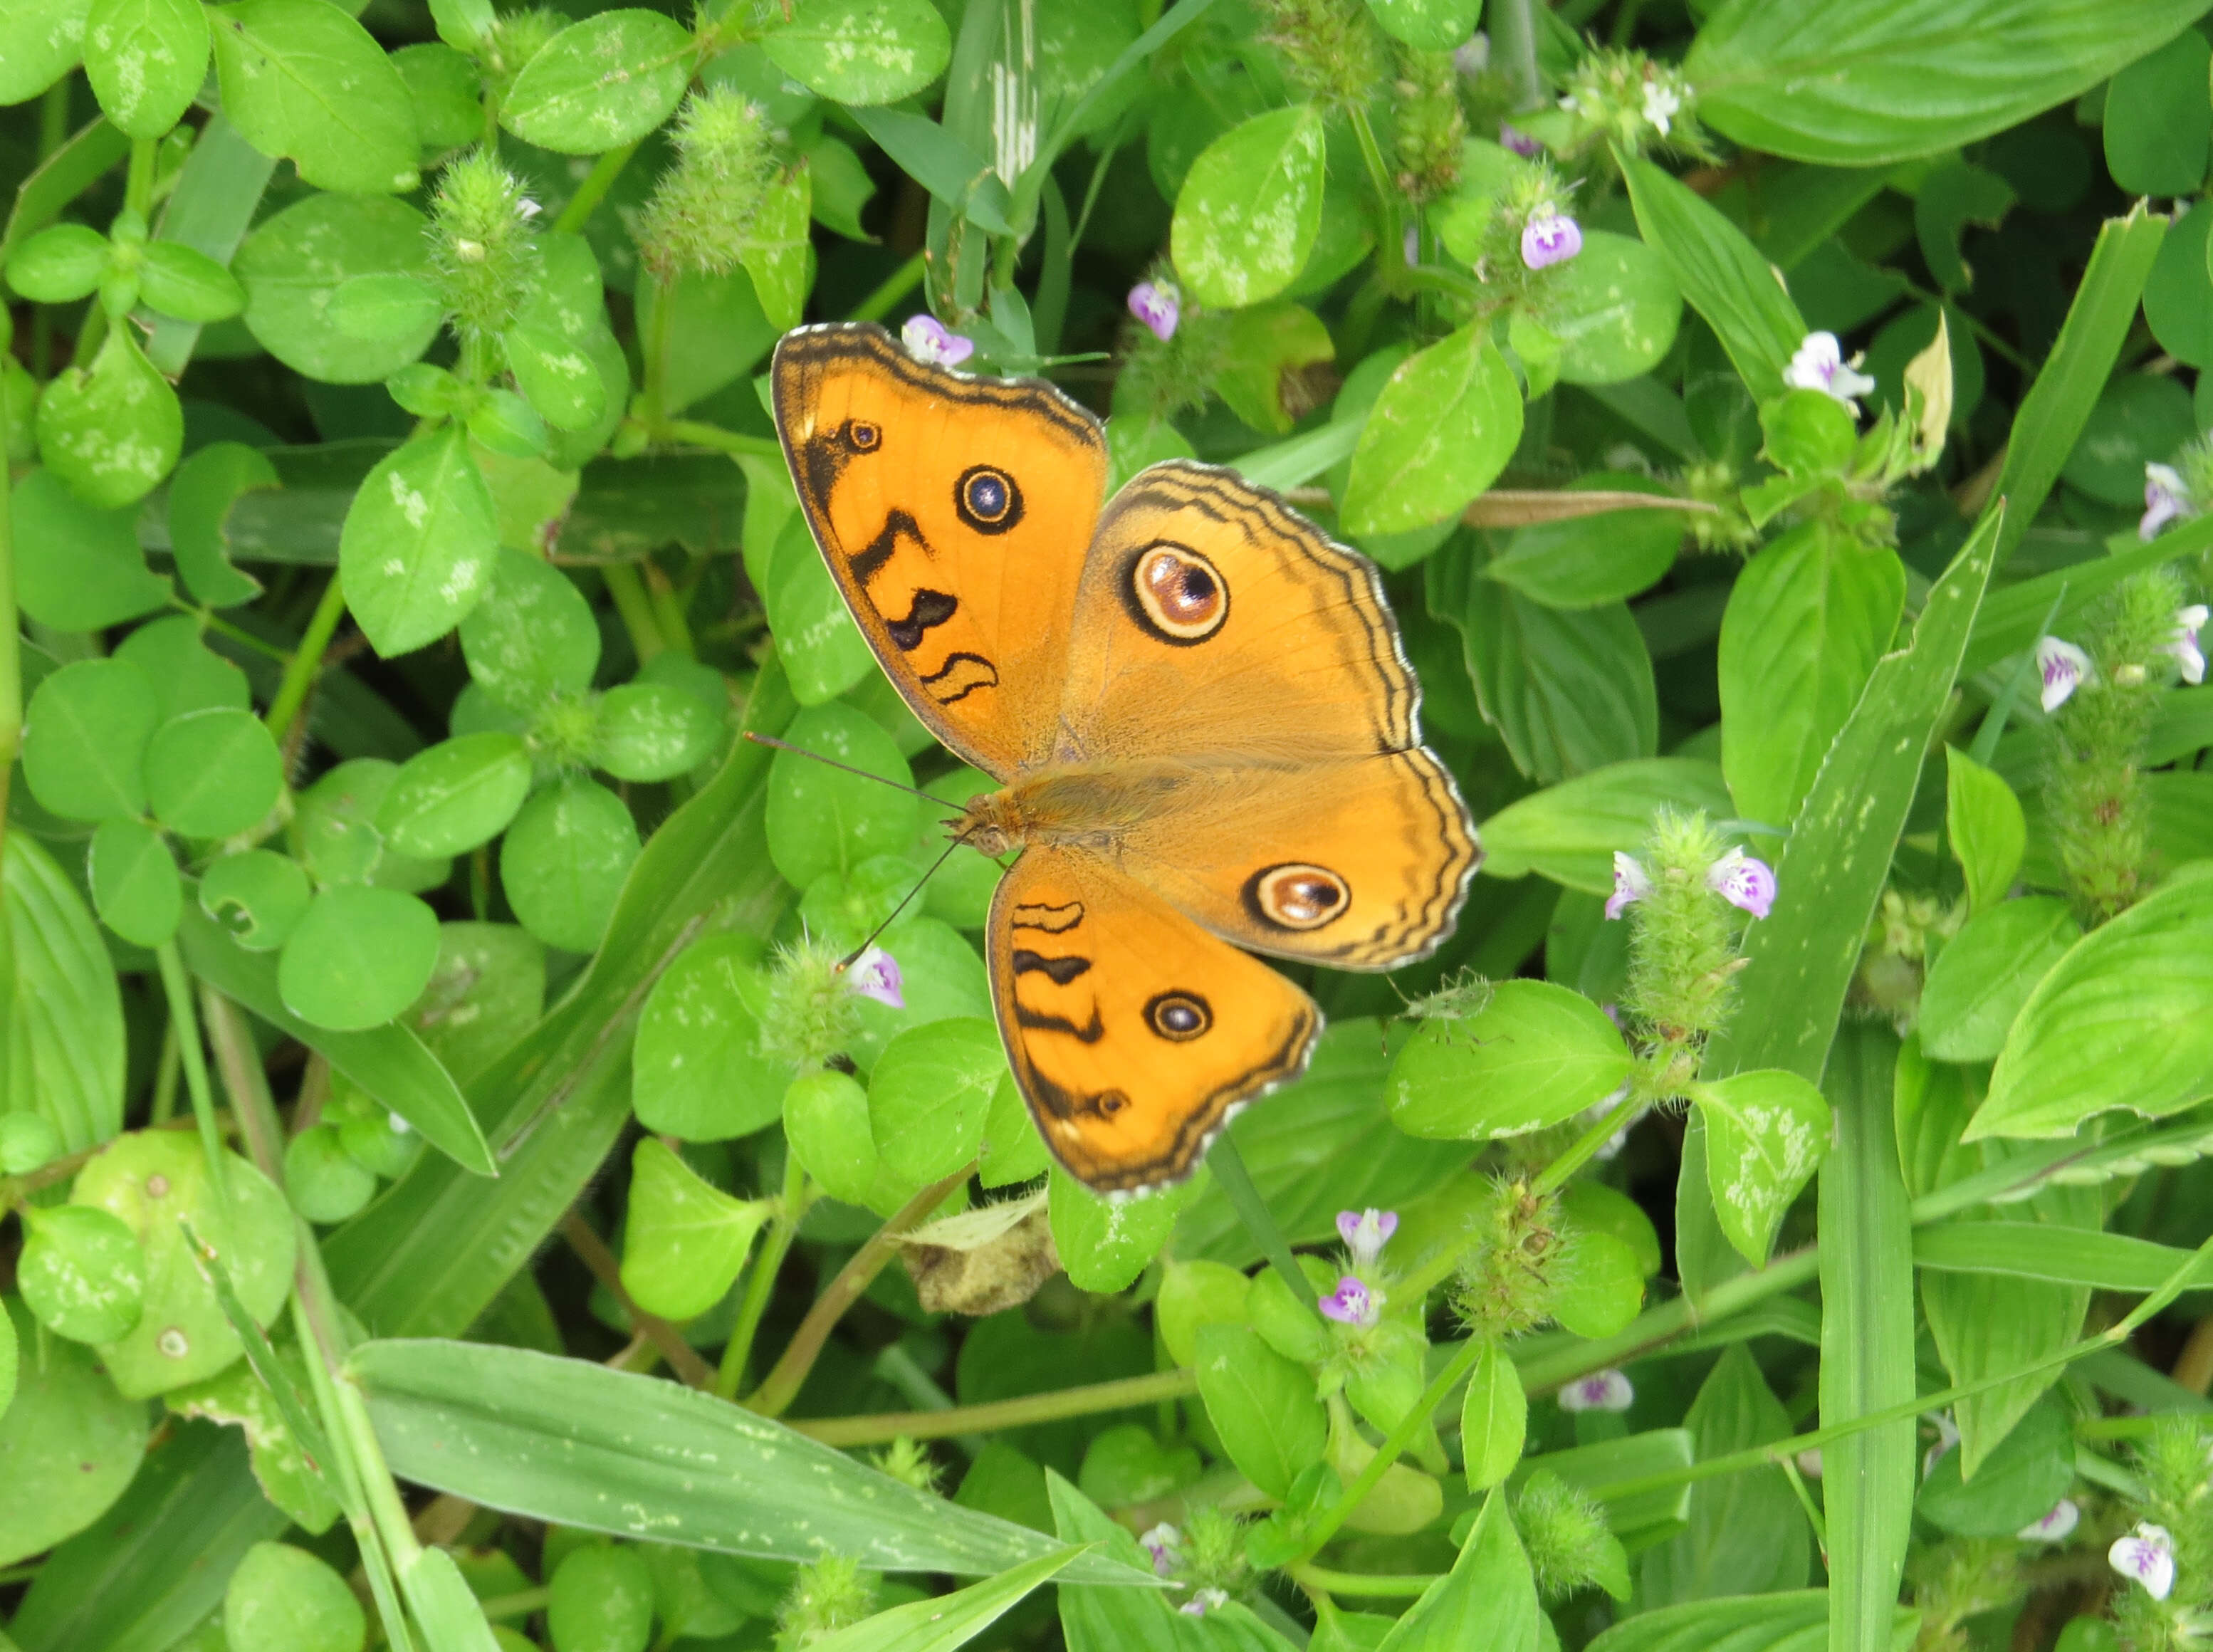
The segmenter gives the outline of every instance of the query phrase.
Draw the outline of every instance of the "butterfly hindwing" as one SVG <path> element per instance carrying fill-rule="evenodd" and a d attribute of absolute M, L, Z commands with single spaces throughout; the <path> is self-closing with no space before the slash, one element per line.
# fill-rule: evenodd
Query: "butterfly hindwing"
<path fill-rule="evenodd" d="M 797 329 L 779 341 L 771 370 L 777 422 L 802 509 L 856 620 L 889 678 L 927 728 L 959 755 L 1003 780 L 1035 758 L 1054 727 L 1064 678 L 1067 631 L 1084 552 L 1100 506 L 1106 463 L 1103 435 L 1094 416 L 1041 381 L 979 379 L 920 363 L 881 326 L 850 324 Z"/>

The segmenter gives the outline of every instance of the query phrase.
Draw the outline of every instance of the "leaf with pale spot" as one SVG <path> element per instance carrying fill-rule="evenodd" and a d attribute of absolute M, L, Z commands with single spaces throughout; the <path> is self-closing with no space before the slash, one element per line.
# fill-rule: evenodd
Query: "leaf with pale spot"
<path fill-rule="evenodd" d="M 377 464 L 364 480 L 346 515 L 340 536 L 339 569 L 349 607 L 380 655 L 407 653 L 442 637 L 478 606 L 488 587 L 498 550 L 494 503 L 458 426 L 411 442 Z"/>
<path fill-rule="evenodd" d="M 1790 1204 L 1826 1157 L 1830 1140 L 1830 1109 L 1820 1091 L 1797 1075 L 1779 1069 L 1744 1072 L 1692 1091 L 1706 1125 L 1707 1173 L 1718 1222 L 1732 1245 L 1755 1266 L 1764 1265 L 1776 1228 Z"/>
<path fill-rule="evenodd" d="M 1315 107 L 1302 104 L 1257 115 L 1218 137 L 1198 155 L 1178 194 L 1171 229 L 1171 249 L 1176 270 L 1189 296 L 1204 305 L 1235 308 L 1259 302 L 1285 290 L 1302 267 L 1319 233 L 1326 169 L 1323 116 Z"/>

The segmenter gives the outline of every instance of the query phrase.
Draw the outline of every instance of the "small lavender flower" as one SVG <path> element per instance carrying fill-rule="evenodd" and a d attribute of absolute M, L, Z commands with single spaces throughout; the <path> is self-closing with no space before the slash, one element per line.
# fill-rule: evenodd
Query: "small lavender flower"
<path fill-rule="evenodd" d="M 1924 1454 L 1922 1467 L 1923 1478 L 1926 1479 L 1944 1454 L 1958 1447 L 1960 1442 L 1960 1431 L 1951 1415 L 1947 1412 L 1936 1414 L 1930 1418 L 1937 1430 L 1938 1437 Z"/>
<path fill-rule="evenodd" d="M 2198 637 L 2200 629 L 2205 626 L 2213 612 L 2204 604 L 2194 604 L 2177 611 L 2174 637 L 2166 649 L 2179 661 L 2183 680 L 2194 686 L 2204 683 L 2207 662 Z"/>
<path fill-rule="evenodd" d="M 1377 1322 L 1383 1297 L 1378 1293 L 1372 1292 L 1361 1280 L 1350 1275 L 1341 1276 L 1336 1291 L 1320 1299 L 1317 1306 L 1324 1316 L 1336 1322 L 1357 1328 L 1371 1326 Z"/>
<path fill-rule="evenodd" d="M 1382 1248 L 1395 1232 L 1399 1221 L 1397 1212 L 1369 1207 L 1361 1211 L 1342 1210 L 1337 1214 L 1336 1225 L 1356 1268 L 1368 1269 L 1374 1265 Z"/>
<path fill-rule="evenodd" d="M 2147 1522 L 2138 1522 L 2132 1533 L 2116 1540 L 2108 1550 L 2108 1563 L 2115 1571 L 2140 1583 L 2155 1600 L 2166 1600 L 2175 1582 L 2175 1559 L 2171 1535 L 2164 1527 Z"/>
<path fill-rule="evenodd" d="M 1655 80 L 1648 80 L 1643 86 L 1642 112 L 1645 119 L 1664 137 L 1670 133 L 1673 117 L 1681 109 L 1682 99 L 1673 88 Z"/>
<path fill-rule="evenodd" d="M 1173 338 L 1177 330 L 1180 315 L 1180 290 L 1172 283 L 1139 282 L 1130 291 L 1126 300 L 1131 313 L 1164 343 Z"/>
<path fill-rule="evenodd" d="M 2052 1544 L 2063 1542 L 2075 1531 L 2081 1519 L 2081 1509 L 2071 1499 L 2063 1497 L 2046 1515 L 2021 1529 L 2015 1535 L 2021 1540 Z"/>
<path fill-rule="evenodd" d="M 942 367 L 954 367 L 968 358 L 975 350 L 974 340 L 949 331 L 934 317 L 924 313 L 911 316 L 902 328 L 902 340 L 908 351 L 924 363 Z"/>
<path fill-rule="evenodd" d="M 1509 122 L 1501 121 L 1497 139 L 1501 146 L 1522 158 L 1534 158 L 1542 152 L 1542 146 L 1537 140 L 1516 128 Z"/>
<path fill-rule="evenodd" d="M 2073 694 L 2077 687 L 2093 674 L 2089 656 L 2081 649 L 2061 639 L 2049 636 L 2039 637 L 2035 646 L 2034 656 L 2041 680 L 2040 703 L 2046 714 L 2054 711 Z"/>
<path fill-rule="evenodd" d="M 1651 887 L 1649 875 L 1639 862 L 1624 851 L 1615 851 L 1613 855 L 1614 889 L 1605 906 L 1604 916 L 1606 920 L 1619 919 L 1625 907 L 1648 895 Z"/>
<path fill-rule="evenodd" d="M 1855 370 L 1857 358 L 1851 363 L 1845 363 L 1836 334 L 1824 331 L 1808 333 L 1783 375 L 1791 387 L 1814 389 L 1828 395 L 1857 415 L 1856 399 L 1875 390 L 1875 381 Z"/>
<path fill-rule="evenodd" d="M 2139 522 L 2139 539 L 2149 542 L 2167 523 L 2188 515 L 2192 503 L 2187 486 L 2173 466 L 2148 462 L 2145 466 L 2144 510 Z"/>
<path fill-rule="evenodd" d="M 1403 238 L 1403 250 L 1406 265 L 1411 267 L 1417 264 L 1419 260 L 1419 227 L 1410 224 L 1405 229 Z"/>
<path fill-rule="evenodd" d="M 1729 904 L 1749 913 L 1755 920 L 1768 917 L 1777 891 L 1775 872 L 1765 863 L 1745 854 L 1741 848 L 1734 848 L 1708 869 L 1707 885 Z"/>
<path fill-rule="evenodd" d="M 1206 1588 L 1198 1591 L 1178 1608 L 1180 1613 L 1195 1617 L 1203 1617 L 1210 1612 L 1227 1606 L 1229 1602 L 1226 1592 L 1217 1588 Z"/>
<path fill-rule="evenodd" d="M 1170 1576 L 1182 1562 L 1183 1538 L 1181 1533 L 1172 1524 L 1162 1522 L 1145 1532 L 1139 1539 L 1140 1545 L 1149 1555 L 1156 1576 L 1165 1578 Z"/>
<path fill-rule="evenodd" d="M 1545 268 L 1576 258 L 1582 248 L 1582 234 L 1577 223 L 1572 218 L 1545 209 L 1532 216 L 1521 234 L 1521 252 L 1524 264 L 1533 271 Z"/>
<path fill-rule="evenodd" d="M 1562 1409 L 1573 1414 L 1588 1411 L 1625 1412 L 1634 1401 L 1634 1388 L 1626 1375 L 1619 1369 L 1608 1369 L 1588 1375 L 1562 1387 L 1557 1399 Z"/>
<path fill-rule="evenodd" d="M 884 1004 L 894 1009 L 905 1009 L 902 972 L 895 959 L 881 947 L 871 946 L 857 957 L 846 971 L 846 984 L 851 992 Z"/>
<path fill-rule="evenodd" d="M 1454 49 L 1453 56 L 1455 69 L 1461 75 L 1472 77 L 1484 74 L 1488 70 L 1490 56 L 1490 43 L 1484 33 L 1478 31 L 1467 40 Z"/>

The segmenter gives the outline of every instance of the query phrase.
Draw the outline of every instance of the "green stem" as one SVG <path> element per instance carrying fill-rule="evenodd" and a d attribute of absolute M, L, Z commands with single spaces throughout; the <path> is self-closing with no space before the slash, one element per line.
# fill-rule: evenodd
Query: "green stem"
<path fill-rule="evenodd" d="M 1825 1520 L 1821 1510 L 1813 1501 L 1795 1456 L 1783 1459 L 1781 1465 L 1811 1528 L 1825 1566 L 1827 1563 L 1829 1546 Z"/>
<path fill-rule="evenodd" d="M 639 146 L 641 140 L 601 154 L 553 223 L 553 232 L 562 234 L 580 233 Z"/>
<path fill-rule="evenodd" d="M 1647 1102 L 1631 1086 L 1630 1093 L 1599 1122 L 1550 1164 L 1532 1186 L 1532 1194 L 1541 1197 L 1560 1187 L 1594 1154 L 1604 1147 Z"/>
<path fill-rule="evenodd" d="M 695 655 L 693 640 L 685 611 L 685 601 L 658 566 L 649 561 L 637 565 L 641 570 L 658 629 L 667 648 L 686 656 Z"/>
<path fill-rule="evenodd" d="M 634 565 L 618 563 L 603 566 L 602 577 L 641 665 L 669 649 L 655 618 L 654 607 Z"/>
<path fill-rule="evenodd" d="M 748 436 L 700 422 L 680 419 L 665 421 L 653 430 L 655 437 L 716 449 L 734 454 L 781 458 L 782 447 L 775 438 Z"/>
<path fill-rule="evenodd" d="M 4 848 L 4 834 L 12 767 L 21 746 L 22 709 L 20 659 L 20 625 L 15 598 L 8 454 L 9 442 L 6 397 L 0 393 L 0 848 Z M 12 328 L 4 310 L 0 308 L 0 357 L 4 357 L 12 343 Z M 0 956 L 8 953 L 7 926 L 0 926 Z M 3 978 L 13 979 L 12 956 L 8 956 Z"/>
<path fill-rule="evenodd" d="M 1334 1595 L 1406 1598 L 1417 1597 L 1437 1581 L 1437 1576 L 1419 1574 L 1399 1575 L 1348 1573 L 1303 1564 L 1289 1569 L 1289 1576 L 1303 1588 L 1320 1590 Z"/>
<path fill-rule="evenodd" d="M 976 1434 L 1138 1407 L 1198 1393 L 1198 1374 L 1188 1367 L 1006 1400 L 946 1409 L 899 1413 L 879 1413 L 796 1421 L 787 1425 L 822 1442 L 842 1448 L 885 1443 L 901 1436 L 918 1440 Z"/>
<path fill-rule="evenodd" d="M 1290 1289 L 1295 1299 L 1311 1310 L 1316 1308 L 1317 1295 L 1249 1176 L 1232 1136 L 1223 1133 L 1209 1152 L 1207 1161 L 1249 1234 Z"/>
<path fill-rule="evenodd" d="M 1401 289 L 1411 269 L 1405 256 L 1400 213 L 1403 199 L 1393 182 L 1366 110 L 1356 104 L 1348 113 L 1376 197 L 1382 218 L 1381 235 L 1375 264 L 1378 277 L 1387 291 L 1395 294 Z"/>
<path fill-rule="evenodd" d="M 333 570 L 299 644 L 290 656 L 264 722 L 280 744 L 287 739 L 295 718 L 300 714 L 320 673 L 322 659 L 344 613 L 345 602 L 340 576 Z"/>
<path fill-rule="evenodd" d="M 781 1266 L 794 1241 L 805 1204 L 807 1174 L 796 1155 L 787 1152 L 782 1192 L 767 1240 L 748 1277 L 747 1289 L 716 1373 L 712 1391 L 721 1399 L 734 1401 L 744 1380 L 750 1354 Z"/>
<path fill-rule="evenodd" d="M 638 399 L 638 417 L 650 432 L 663 424 L 664 384 L 671 330 L 674 292 L 672 283 L 656 277 L 649 278 L 646 295 L 650 300 L 641 346 L 643 380 Z"/>
<path fill-rule="evenodd" d="M 128 160 L 125 204 L 125 210 L 137 212 L 143 219 L 151 210 L 160 140 L 152 138 L 138 138 L 133 140 Z"/>
<path fill-rule="evenodd" d="M 155 949 L 172 1025 L 176 1030 L 187 1090 L 190 1095 L 207 1165 L 207 1173 L 227 1234 L 232 1233 L 223 1136 L 217 1119 L 198 1019 L 192 1003 L 190 978 L 172 937 Z"/>
<path fill-rule="evenodd" d="M 1454 1387 L 1466 1378 L 1491 1342 L 1487 1338 L 1471 1336 L 1466 1340 L 1382 1442 L 1373 1457 L 1332 1507 L 1308 1528 L 1302 1561 L 1317 1552 L 1368 1497 L 1421 1429 L 1428 1425 L 1434 1413 Z"/>
<path fill-rule="evenodd" d="M 850 319 L 857 321 L 881 321 L 923 281 L 927 267 L 926 253 L 918 251 L 874 290 L 852 310 Z"/>
<path fill-rule="evenodd" d="M 1513 108 L 1520 112 L 1533 109 L 1543 102 L 1543 86 L 1537 58 L 1536 33 L 1532 0 L 1496 0 L 1489 15 L 1493 64 L 1503 72 L 1514 90 Z"/>
<path fill-rule="evenodd" d="M 158 1057 L 151 1101 L 149 1124 L 155 1125 L 166 1124 L 174 1117 L 181 1074 L 181 1049 L 174 1021 L 166 1023 Z"/>
<path fill-rule="evenodd" d="M 485 1599 L 479 1603 L 487 1619 L 524 1618 L 546 1608 L 551 1599 L 550 1587 L 541 1587 Z"/>

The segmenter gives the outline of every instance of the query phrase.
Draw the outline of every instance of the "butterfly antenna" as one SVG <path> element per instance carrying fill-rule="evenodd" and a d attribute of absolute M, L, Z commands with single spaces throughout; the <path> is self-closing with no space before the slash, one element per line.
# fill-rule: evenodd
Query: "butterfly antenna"
<path fill-rule="evenodd" d="M 954 838 L 946 848 L 886 917 L 881 921 L 863 942 L 834 966 L 834 972 L 842 972 L 867 952 L 926 885 L 929 880 L 961 844 L 962 839 Z"/>
<path fill-rule="evenodd" d="M 934 797 L 919 789 L 859 767 L 840 762 L 775 738 L 748 730 L 743 736 L 750 741 L 799 755 L 845 772 L 869 779 L 935 803 L 942 804 L 945 800 Z"/>

